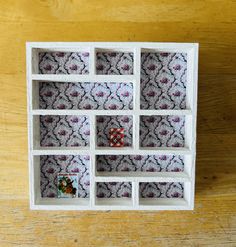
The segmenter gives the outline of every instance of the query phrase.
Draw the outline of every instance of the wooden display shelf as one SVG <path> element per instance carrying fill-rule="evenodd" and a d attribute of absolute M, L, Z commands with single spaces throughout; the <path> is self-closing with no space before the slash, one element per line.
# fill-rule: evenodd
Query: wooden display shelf
<path fill-rule="evenodd" d="M 50 42 L 28 42 L 27 47 L 28 116 L 30 196 L 30 209 L 51 210 L 190 210 L 194 208 L 195 163 L 196 147 L 197 80 L 198 74 L 198 44 L 188 43 L 124 43 L 74 42 L 70 43 Z M 62 198 L 58 197 L 57 177 L 59 173 L 73 174 L 78 177 L 75 198 Z M 110 147 L 109 132 L 110 128 L 123 128 L 125 133 L 124 146 L 120 147 Z"/>

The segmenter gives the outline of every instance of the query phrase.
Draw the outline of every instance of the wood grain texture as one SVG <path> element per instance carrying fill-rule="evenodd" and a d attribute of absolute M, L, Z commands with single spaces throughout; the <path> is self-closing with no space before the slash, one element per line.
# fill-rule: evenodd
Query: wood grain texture
<path fill-rule="evenodd" d="M 104 246 L 215 246 L 236 246 L 236 113 L 236 5 L 236 1 L 224 0 L 195 1 L 187 0 L 158 1 L 154 0 L 138 1 L 132 0 L 128 1 L 108 0 L 99 1 L 91 0 L 66 1 L 58 0 L 43 1 L 17 0 L 0 0 L 0 140 L 0 165 L 1 169 L 0 184 L 0 246 Z M 161 212 L 61 212 L 29 211 L 28 187 L 27 139 L 26 90 L 25 60 L 25 41 L 141 41 L 200 42 L 198 117 L 196 198 L 195 211 Z"/>

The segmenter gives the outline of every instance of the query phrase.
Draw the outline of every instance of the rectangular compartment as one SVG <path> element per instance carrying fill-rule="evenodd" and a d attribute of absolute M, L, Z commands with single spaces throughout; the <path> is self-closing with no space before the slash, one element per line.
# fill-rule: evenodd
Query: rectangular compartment
<path fill-rule="evenodd" d="M 76 198 L 89 198 L 90 190 L 89 191 L 90 181 L 90 174 L 89 170 L 90 164 L 90 157 L 86 155 L 41 155 L 40 158 L 40 181 L 41 197 L 53 198 L 57 198 L 58 194 L 57 175 L 60 173 L 76 174 L 78 177 L 78 189 L 76 192 Z"/>
<path fill-rule="evenodd" d="M 96 185 L 96 205 L 110 205 L 123 206 L 132 205 L 132 183 L 130 182 L 97 182 Z"/>
<path fill-rule="evenodd" d="M 78 207 L 82 209 L 89 206 L 90 198 L 90 157 L 87 155 L 36 155 L 32 157 L 33 173 L 33 177 L 31 177 L 31 182 L 33 187 L 31 193 L 33 203 L 37 208 L 38 204 L 42 209 L 64 209 Z M 77 181 L 78 181 L 76 193 L 75 197 L 70 197 L 66 198 L 58 197 L 58 180 L 57 178 L 59 173 L 72 173 L 78 176 Z"/>
<path fill-rule="evenodd" d="M 169 209 L 186 209 L 190 204 L 191 192 L 192 194 L 190 182 L 142 182 L 140 183 L 139 184 L 139 205 L 142 206 L 164 206 L 168 208 Z"/>
<path fill-rule="evenodd" d="M 141 109 L 157 110 L 164 109 L 185 109 L 189 107 L 189 103 L 185 102 L 187 101 L 186 95 L 189 88 L 187 78 L 187 64 L 188 62 L 187 53 L 165 52 L 156 51 L 151 49 L 149 50 L 144 50 L 143 48 L 141 55 L 141 72 L 140 95 L 140 105 Z"/>
<path fill-rule="evenodd" d="M 187 116 L 181 115 L 177 116 L 163 115 L 161 116 L 155 115 L 151 116 L 140 116 L 140 147 L 148 147 L 150 148 L 155 147 L 168 148 L 172 147 L 173 148 L 190 147 L 191 145 L 190 138 L 191 140 L 191 116 Z"/>
<path fill-rule="evenodd" d="M 152 182 L 146 182 L 148 183 L 143 182 L 139 184 L 140 199 L 141 198 L 183 198 L 184 196 L 184 184 L 179 182 L 156 182 L 158 183 Z"/>
<path fill-rule="evenodd" d="M 90 142 L 90 127 L 89 118 L 86 116 L 62 115 L 43 115 L 39 116 L 34 116 L 34 148 L 40 148 L 70 147 L 76 147 L 74 148 L 83 147 L 88 147 Z"/>
<path fill-rule="evenodd" d="M 183 172 L 186 170 L 185 167 L 186 157 L 178 155 L 96 155 L 96 170 L 101 177 L 104 174 L 108 175 L 108 176 L 112 174 L 116 175 L 116 173 L 130 173 L 134 176 L 137 174 L 149 172 L 151 174 L 159 172 Z"/>
<path fill-rule="evenodd" d="M 96 74 L 101 75 L 131 75 L 135 72 L 133 70 L 134 64 L 134 56 L 133 52 L 129 51 L 125 51 L 113 49 L 96 49 Z"/>
<path fill-rule="evenodd" d="M 103 115 L 101 116 L 97 116 L 96 119 L 96 130 L 97 134 L 96 139 L 97 147 L 110 147 L 110 130 L 113 128 L 123 128 L 124 130 L 124 147 L 132 147 L 133 143 L 133 116 L 129 115 L 123 115 L 111 116 Z M 117 148 L 119 147 L 114 147 Z"/>
<path fill-rule="evenodd" d="M 96 82 L 63 82 L 43 81 L 39 82 L 35 80 L 33 86 L 34 93 L 38 101 L 34 100 L 33 105 L 33 109 L 52 109 L 61 110 L 68 109 L 79 110 L 77 109 L 86 110 L 133 110 L 133 87 L 132 83 Z"/>
<path fill-rule="evenodd" d="M 74 51 L 62 50 L 50 50 L 34 49 L 34 59 L 33 70 L 34 74 L 85 74 L 83 75 L 89 74 L 89 52 L 85 50 Z"/>

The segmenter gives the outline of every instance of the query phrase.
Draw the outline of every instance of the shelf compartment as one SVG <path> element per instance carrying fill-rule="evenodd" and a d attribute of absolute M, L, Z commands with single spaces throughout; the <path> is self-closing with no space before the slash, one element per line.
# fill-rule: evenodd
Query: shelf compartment
<path fill-rule="evenodd" d="M 96 185 L 96 197 L 95 204 L 98 205 L 106 205 L 123 206 L 132 205 L 132 183 L 130 182 L 97 182 Z"/>
<path fill-rule="evenodd" d="M 117 172 L 121 174 L 124 173 L 128 173 L 132 172 L 133 176 L 135 176 L 135 173 L 149 173 L 176 172 L 184 172 L 185 168 L 184 160 L 184 156 L 176 155 L 96 155 L 96 170 L 101 177 L 104 173 L 108 174 L 111 173 L 115 175 Z"/>
<path fill-rule="evenodd" d="M 187 87 L 187 53 L 182 53 L 164 52 L 156 51 L 151 49 L 141 53 L 141 72 L 140 95 L 140 105 L 141 109 L 147 109 L 151 110 L 158 109 L 186 109 L 187 107 L 186 99 Z"/>
<path fill-rule="evenodd" d="M 184 171 L 184 172 L 135 172 L 130 171 L 132 172 L 105 172 L 99 173 L 97 172 L 95 176 L 95 181 L 98 182 L 103 182 L 105 178 L 107 183 L 108 182 L 124 182 L 128 181 L 137 182 L 135 181 L 144 182 L 189 182 L 191 179 L 189 175 Z"/>
<path fill-rule="evenodd" d="M 154 115 L 156 116 L 140 116 L 140 147 L 175 147 L 173 148 L 185 147 L 185 131 L 185 120 L 186 116 L 160 116 Z"/>
<path fill-rule="evenodd" d="M 146 206 L 151 208 L 153 205 L 153 208 L 160 206 L 164 206 L 161 209 L 175 209 L 193 209 L 192 206 L 193 205 L 192 198 L 193 188 L 190 181 L 186 182 L 143 182 L 139 183 L 139 206 Z"/>
<path fill-rule="evenodd" d="M 70 147 L 74 148 L 85 147 L 89 146 L 90 130 L 90 125 L 88 116 L 60 115 L 44 115 L 42 116 L 34 116 L 34 147 L 35 149 L 40 148 Z"/>
<path fill-rule="evenodd" d="M 96 49 L 96 74 L 101 75 L 131 75 L 135 72 L 133 70 L 134 64 L 133 66 L 134 60 L 134 56 L 133 52 L 127 51 L 123 51 L 111 49 L 105 49 L 99 50 L 101 49 Z"/>
<path fill-rule="evenodd" d="M 65 51 L 61 51 L 39 50 L 38 53 L 38 59 L 37 57 L 38 64 L 36 73 L 41 74 L 89 74 L 89 52 L 85 51 L 73 52 Z"/>
<path fill-rule="evenodd" d="M 140 198 L 184 198 L 184 183 L 178 182 L 156 182 L 158 183 L 152 182 L 143 182 L 139 184 L 139 194 Z"/>
<path fill-rule="evenodd" d="M 41 198 L 58 198 L 58 190 L 57 178 L 58 174 L 63 174 L 61 173 L 70 174 L 74 174 L 77 176 L 78 186 L 76 193 L 76 198 L 89 198 L 90 190 L 90 174 L 89 170 L 90 164 L 90 157 L 86 155 L 41 155 L 40 158 L 40 182 Z"/>
<path fill-rule="evenodd" d="M 42 81 L 38 82 L 34 80 L 34 87 L 33 89 L 36 95 L 35 99 L 38 99 L 38 103 L 36 100 L 33 106 L 34 109 L 51 109 L 62 110 L 66 109 L 79 110 L 77 109 L 86 110 L 133 110 L 133 87 L 132 83 L 125 83 L 103 82 L 75 82 L 77 83 L 69 82 L 64 82 Z"/>
<path fill-rule="evenodd" d="M 133 116 L 130 115 L 112 116 L 103 115 L 105 116 L 97 116 L 96 119 L 96 128 L 97 134 L 96 139 L 97 147 L 110 147 L 110 145 L 109 138 L 110 140 L 109 132 L 111 128 L 124 128 L 124 147 L 115 147 L 112 149 L 122 149 L 126 147 L 130 147 L 132 146 L 132 142 L 133 136 L 132 138 L 133 132 Z"/>

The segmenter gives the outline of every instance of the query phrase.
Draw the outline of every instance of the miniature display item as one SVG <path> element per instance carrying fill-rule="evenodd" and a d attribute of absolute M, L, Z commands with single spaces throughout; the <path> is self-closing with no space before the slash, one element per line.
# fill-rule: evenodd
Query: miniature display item
<path fill-rule="evenodd" d="M 78 190 L 78 176 L 77 174 L 67 173 L 60 173 L 57 175 L 58 185 L 58 198 L 73 198 L 77 196 Z"/>
<path fill-rule="evenodd" d="M 124 145 L 124 128 L 111 128 L 110 131 L 110 146 L 113 147 L 123 147 Z"/>
<path fill-rule="evenodd" d="M 198 44 L 192 43 L 104 42 L 28 42 L 27 48 L 28 133 L 29 145 L 30 208 L 36 210 L 192 210 L 194 206 L 196 138 L 198 59 Z"/>

